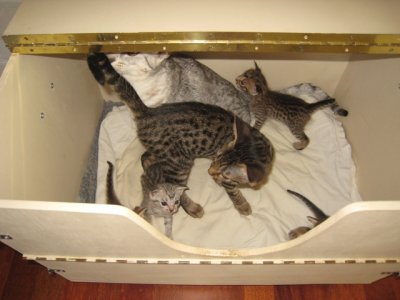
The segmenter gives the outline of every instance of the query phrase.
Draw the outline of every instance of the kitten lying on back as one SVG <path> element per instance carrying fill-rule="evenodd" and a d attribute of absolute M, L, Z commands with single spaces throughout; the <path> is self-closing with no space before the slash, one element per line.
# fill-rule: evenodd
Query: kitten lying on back
<path fill-rule="evenodd" d="M 140 53 L 138 54 L 113 54 L 108 56 L 114 69 L 130 83 L 137 92 L 139 96 L 147 106 L 152 107 L 158 106 L 163 103 L 182 102 L 195 101 L 219 106 L 233 113 L 238 116 L 244 121 L 252 125 L 255 122 L 251 116 L 249 107 L 250 99 L 249 95 L 235 88 L 233 84 L 220 76 L 208 67 L 194 59 L 189 57 L 161 54 Z"/>
<path fill-rule="evenodd" d="M 269 89 L 267 82 L 259 67 L 255 64 L 255 68 L 247 70 L 241 75 L 236 78 L 237 86 L 251 95 L 252 97 L 250 104 L 250 108 L 256 119 L 255 128 L 259 129 L 268 118 L 276 119 L 286 124 L 292 133 L 298 140 L 293 145 L 295 149 L 300 150 L 304 149 L 309 143 L 309 139 L 304 131 L 306 125 L 311 118 L 312 113 L 318 110 L 335 104 L 335 100 L 331 98 L 314 103 L 308 103 L 298 97 L 273 91 Z"/>
<path fill-rule="evenodd" d="M 187 187 L 185 187 L 174 184 L 164 182 L 161 168 L 156 163 L 147 168 L 141 178 L 143 194 L 143 201 L 139 207 L 135 207 L 133 211 L 141 216 L 151 224 L 152 222 L 152 217 L 164 217 L 165 235 L 172 239 L 172 231 L 173 215 L 178 211 L 180 204 L 180 198 Z M 114 167 L 112 163 L 108 161 L 109 169 L 108 167 L 106 189 L 107 203 L 109 204 L 122 205 L 115 193 L 112 175 Z"/>
<path fill-rule="evenodd" d="M 289 190 L 287 190 L 287 192 L 297 197 L 311 210 L 315 217 L 309 216 L 307 218 L 312 225 L 312 227 L 301 226 L 296 228 L 292 230 L 288 233 L 290 239 L 294 239 L 304 234 L 324 221 L 330 217 L 327 215 L 319 208 L 312 202 L 304 196 L 296 192 Z"/>

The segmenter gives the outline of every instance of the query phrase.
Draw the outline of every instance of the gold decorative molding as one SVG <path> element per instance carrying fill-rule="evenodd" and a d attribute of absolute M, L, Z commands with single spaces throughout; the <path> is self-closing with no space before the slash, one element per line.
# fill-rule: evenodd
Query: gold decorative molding
<path fill-rule="evenodd" d="M 400 55 L 400 34 L 348 34 L 314 33 L 244 32 L 147 32 L 145 33 L 93 33 L 57 34 L 6 35 L 2 37 L 11 52 L 23 54 L 83 54 L 93 51 L 99 51 L 107 53 L 116 52 L 194 52 L 249 53 L 305 52 L 310 53 L 347 53 Z"/>

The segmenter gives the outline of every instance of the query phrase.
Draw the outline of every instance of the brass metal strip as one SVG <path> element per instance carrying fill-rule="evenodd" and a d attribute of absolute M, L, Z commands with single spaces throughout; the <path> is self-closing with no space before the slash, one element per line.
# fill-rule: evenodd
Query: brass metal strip
<path fill-rule="evenodd" d="M 93 51 L 99 51 L 107 53 L 114 52 L 223 52 L 260 53 L 287 52 L 350 53 L 379 54 L 389 54 L 393 55 L 400 54 L 400 34 L 355 34 L 307 33 L 257 32 L 146 32 L 144 33 L 92 33 L 58 34 L 5 35 L 3 38 L 9 49 L 14 53 L 27 54 L 83 54 Z"/>

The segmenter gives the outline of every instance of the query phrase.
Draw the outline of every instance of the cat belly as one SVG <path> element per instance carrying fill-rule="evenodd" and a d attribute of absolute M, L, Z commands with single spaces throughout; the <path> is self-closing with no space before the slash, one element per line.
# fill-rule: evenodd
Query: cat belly
<path fill-rule="evenodd" d="M 124 78 L 131 83 L 138 94 L 147 107 L 156 107 L 164 103 L 167 103 L 170 96 L 170 88 L 165 77 L 166 76 L 158 77 L 147 77 L 139 79 L 128 75 Z"/>
<path fill-rule="evenodd" d="M 160 57 L 157 62 L 154 62 L 154 66 L 149 64 L 149 58 L 158 57 L 157 55 L 145 55 L 146 59 L 134 60 L 141 55 L 132 56 L 126 55 L 117 55 L 116 57 L 109 55 L 111 57 L 115 60 L 111 64 L 115 70 L 131 84 L 139 96 L 145 104 L 150 107 L 155 107 L 167 102 L 170 96 L 171 90 L 168 74 L 162 70 L 154 71 L 154 69 L 165 57 L 160 56 Z"/>

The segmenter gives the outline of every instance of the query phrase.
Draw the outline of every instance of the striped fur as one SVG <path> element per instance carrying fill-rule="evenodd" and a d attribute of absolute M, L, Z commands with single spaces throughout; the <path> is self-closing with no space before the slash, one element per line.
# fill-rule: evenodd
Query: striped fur
<path fill-rule="evenodd" d="M 310 209 L 314 216 L 307 216 L 308 220 L 312 223 L 312 227 L 302 226 L 296 228 L 290 231 L 288 235 L 290 239 L 294 239 L 307 232 L 329 218 L 329 216 L 324 213 L 321 209 L 314 204 L 314 203 L 304 196 L 298 193 L 291 190 L 287 190 L 287 192 L 291 194 L 296 196 L 298 198 Z"/>
<path fill-rule="evenodd" d="M 190 171 L 196 158 L 208 158 L 213 161 L 210 174 L 215 178 L 222 177 L 224 182 L 229 182 L 232 186 L 228 188 L 224 186 L 233 202 L 241 214 L 247 215 L 251 213 L 250 206 L 237 187 L 242 184 L 257 185 L 267 177 L 270 170 L 274 154 L 273 149 L 268 139 L 257 130 L 229 112 L 217 106 L 195 102 L 170 103 L 152 108 L 145 106 L 131 85 L 113 69 L 105 55 L 99 54 L 89 54 L 88 59 L 89 67 L 97 81 L 103 85 L 108 84 L 120 97 L 132 111 L 136 122 L 138 137 L 147 150 L 142 159 L 143 165 L 148 166 L 157 163 L 161 165 L 166 182 L 186 186 Z M 185 211 L 193 217 L 202 217 L 204 212 L 202 207 L 189 198 L 186 193 L 182 193 L 181 204 Z M 229 163 L 230 172 L 224 172 L 215 166 L 225 166 Z"/>
<path fill-rule="evenodd" d="M 181 186 L 165 182 L 162 173 L 162 168 L 157 164 L 153 164 L 146 169 L 144 174 L 141 176 L 141 180 L 143 191 L 143 201 L 139 207 L 135 207 L 133 211 L 137 213 L 151 224 L 152 217 L 164 217 L 165 235 L 172 239 L 172 232 L 173 216 L 178 210 L 180 206 L 180 200 L 182 193 L 188 188 L 185 186 Z M 122 205 L 115 192 L 112 175 L 113 173 L 114 167 L 111 162 L 107 161 L 109 167 L 107 174 L 106 190 L 107 204 Z"/>

